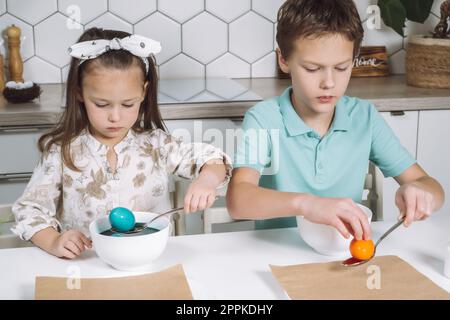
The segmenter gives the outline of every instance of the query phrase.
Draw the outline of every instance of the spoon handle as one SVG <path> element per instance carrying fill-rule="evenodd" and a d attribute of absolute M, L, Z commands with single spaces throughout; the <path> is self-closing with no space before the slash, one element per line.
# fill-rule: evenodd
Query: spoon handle
<path fill-rule="evenodd" d="M 180 211 L 184 209 L 184 207 L 177 207 L 179 208 L 175 208 L 158 215 L 151 219 L 146 225 L 148 225 L 157 219 L 163 216 Z"/>
<path fill-rule="evenodd" d="M 376 241 L 375 247 L 385 238 L 393 231 L 404 222 L 404 218 L 403 218 L 396 223 L 381 236 L 377 242 Z"/>

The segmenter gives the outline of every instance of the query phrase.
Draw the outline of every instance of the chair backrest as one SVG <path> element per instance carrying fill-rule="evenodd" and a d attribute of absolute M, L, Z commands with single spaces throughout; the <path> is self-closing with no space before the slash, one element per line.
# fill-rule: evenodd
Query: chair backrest
<path fill-rule="evenodd" d="M 226 207 L 212 207 L 203 211 L 203 223 L 204 233 L 208 233 L 230 231 L 237 231 L 250 230 L 254 229 L 254 221 L 248 220 L 234 220 L 229 214 Z M 376 220 L 379 208 L 378 197 L 375 186 L 375 166 L 370 162 L 368 172 L 365 177 L 364 190 L 362 204 L 371 209 L 373 213 L 373 220 Z M 220 191 L 222 195 L 226 195 L 226 188 Z"/>

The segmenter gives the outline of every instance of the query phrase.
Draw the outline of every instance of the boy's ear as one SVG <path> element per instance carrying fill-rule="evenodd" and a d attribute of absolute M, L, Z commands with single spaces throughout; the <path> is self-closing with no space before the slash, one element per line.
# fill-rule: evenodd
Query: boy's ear
<path fill-rule="evenodd" d="M 283 57 L 281 52 L 279 48 L 276 49 L 276 50 L 278 62 L 280 68 L 283 72 L 288 74 L 290 73 L 290 69 L 288 64 L 284 57 Z"/>

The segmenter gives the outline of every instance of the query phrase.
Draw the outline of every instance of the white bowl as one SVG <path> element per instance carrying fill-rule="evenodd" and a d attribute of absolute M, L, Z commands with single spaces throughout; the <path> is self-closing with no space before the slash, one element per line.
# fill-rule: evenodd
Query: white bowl
<path fill-rule="evenodd" d="M 297 216 L 297 222 L 299 233 L 304 241 L 317 252 L 324 255 L 344 257 L 349 256 L 350 252 L 349 249 L 350 243 L 353 238 L 350 235 L 349 239 L 345 239 L 336 228 L 326 225 L 313 223 L 301 216 Z M 372 213 L 370 209 L 362 205 L 358 204 L 358 205 L 368 217 L 370 223 L 372 217 Z"/>
<path fill-rule="evenodd" d="M 154 233 L 129 237 L 116 237 L 103 235 L 99 234 L 111 228 L 108 216 L 92 221 L 89 228 L 94 248 L 98 256 L 106 263 L 117 269 L 127 271 L 140 271 L 150 269 L 153 262 L 161 255 L 165 248 L 169 237 L 170 227 L 170 222 L 168 218 L 164 216 L 152 222 L 151 227 L 161 230 Z M 147 222 L 158 214 L 147 212 L 133 212 L 136 218 L 136 222 Z"/>

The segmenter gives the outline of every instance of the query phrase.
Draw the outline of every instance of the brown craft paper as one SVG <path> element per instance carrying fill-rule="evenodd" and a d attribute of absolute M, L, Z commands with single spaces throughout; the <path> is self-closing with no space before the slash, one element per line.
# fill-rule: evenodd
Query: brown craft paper
<path fill-rule="evenodd" d="M 121 299 L 128 300 L 191 300 L 193 299 L 182 265 L 177 265 L 159 272 L 136 276 L 113 278 L 85 278 L 80 280 L 80 288 L 78 289 L 73 285 L 74 279 L 59 277 L 36 277 L 35 296 L 35 300 L 117 300 Z"/>
<path fill-rule="evenodd" d="M 450 299 L 450 294 L 435 284 L 403 260 L 396 256 L 379 256 L 365 264 L 355 267 L 342 267 L 339 262 L 305 264 L 286 266 L 270 266 L 273 274 L 291 299 L 300 299 L 304 300 L 321 299 L 325 300 L 334 299 L 338 300 L 371 299 L 389 300 L 394 299 L 402 300 L 431 299 Z"/>

